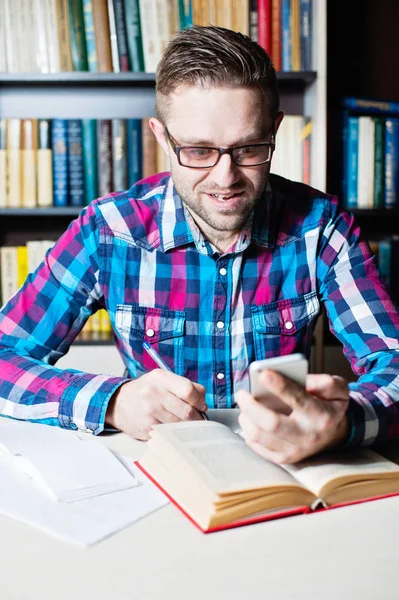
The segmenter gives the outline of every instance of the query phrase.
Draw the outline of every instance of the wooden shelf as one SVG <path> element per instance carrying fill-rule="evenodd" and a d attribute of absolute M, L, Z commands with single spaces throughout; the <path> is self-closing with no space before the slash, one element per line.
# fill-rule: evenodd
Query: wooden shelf
<path fill-rule="evenodd" d="M 51 87 L 55 84 L 70 86 L 102 86 L 106 85 L 113 86 L 146 86 L 153 87 L 155 84 L 155 73 L 136 73 L 132 72 L 114 73 L 68 72 L 46 74 L 40 73 L 0 73 L 0 86 L 25 85 L 30 86 L 34 86 L 38 85 Z M 284 88 L 291 87 L 304 87 L 315 81 L 317 74 L 313 71 L 307 72 L 278 72 L 277 76 L 280 86 Z"/>
<path fill-rule="evenodd" d="M 73 217 L 77 216 L 83 207 L 76 207 L 69 206 L 65 207 L 50 207 L 46 208 L 42 207 L 30 208 L 0 208 L 0 216 L 5 217 L 66 217 L 64 216 Z"/>

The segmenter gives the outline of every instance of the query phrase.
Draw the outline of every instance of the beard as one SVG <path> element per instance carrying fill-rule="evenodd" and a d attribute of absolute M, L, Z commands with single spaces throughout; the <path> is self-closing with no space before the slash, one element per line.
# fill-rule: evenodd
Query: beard
<path fill-rule="evenodd" d="M 222 206 L 218 208 L 217 212 L 207 203 L 205 197 L 201 194 L 218 194 L 221 190 L 211 183 L 196 188 L 194 193 L 178 174 L 172 169 L 172 176 L 174 185 L 177 192 L 196 223 L 199 227 L 196 217 L 198 217 L 209 227 L 218 232 L 239 232 L 245 225 L 249 216 L 258 203 L 264 201 L 266 188 L 268 180 L 268 172 L 264 174 L 255 188 L 249 189 L 248 183 L 238 182 L 228 188 L 231 192 L 242 192 L 242 198 L 239 199 L 233 210 L 228 208 L 224 211 Z"/>

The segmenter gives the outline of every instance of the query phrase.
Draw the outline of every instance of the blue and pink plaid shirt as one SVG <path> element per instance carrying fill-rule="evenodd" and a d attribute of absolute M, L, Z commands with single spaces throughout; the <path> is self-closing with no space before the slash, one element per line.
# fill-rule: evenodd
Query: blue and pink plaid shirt
<path fill-rule="evenodd" d="M 155 368 L 152 359 L 143 351 L 142 342 L 148 340 L 174 372 L 205 385 L 208 407 L 233 407 L 235 391 L 249 388 L 248 367 L 252 360 L 299 352 L 309 355 L 314 327 L 323 302 L 332 329 L 359 379 L 351 385 L 350 417 L 351 432 L 348 444 L 370 443 L 399 435 L 399 316 L 381 282 L 371 253 L 351 215 L 340 209 L 336 198 L 272 175 L 264 200 L 247 222 L 235 244 L 221 256 L 203 236 L 184 207 L 167 172 L 139 182 L 128 191 L 98 199 L 83 209 L 17 294 L 3 308 L 0 314 L 0 411 L 2 415 L 71 428 L 88 429 L 97 434 L 103 430 L 106 409 L 111 396 L 127 378 L 56 369 L 54 364 L 69 348 L 91 313 L 104 306 L 111 318 L 116 343 L 131 379 Z"/>

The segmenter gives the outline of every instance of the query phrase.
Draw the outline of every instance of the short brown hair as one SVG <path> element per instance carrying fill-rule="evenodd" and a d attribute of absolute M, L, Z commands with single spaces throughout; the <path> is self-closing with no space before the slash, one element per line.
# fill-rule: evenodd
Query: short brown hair
<path fill-rule="evenodd" d="M 275 70 L 269 57 L 262 47 L 243 34 L 225 28 L 213 26 L 195 26 L 178 32 L 168 44 L 164 53 L 158 65 L 156 75 L 156 115 L 161 121 L 165 120 L 168 103 L 168 96 L 181 86 L 196 86 L 207 85 L 222 86 L 257 87 L 261 89 L 268 104 L 273 120 L 279 109 L 279 95 Z"/>

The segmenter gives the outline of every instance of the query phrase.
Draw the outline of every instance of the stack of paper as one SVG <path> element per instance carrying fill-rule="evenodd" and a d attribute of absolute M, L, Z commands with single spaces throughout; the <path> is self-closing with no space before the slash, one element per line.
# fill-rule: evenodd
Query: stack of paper
<path fill-rule="evenodd" d="M 8 453 L 15 467 L 23 471 L 56 500 L 62 502 L 72 502 L 137 486 L 141 483 L 127 470 L 108 448 L 84 435 L 80 437 L 72 435 L 66 430 L 49 426 L 16 421 L 9 423 L 2 421 L 0 425 L 0 449 Z"/>
<path fill-rule="evenodd" d="M 71 432 L 48 426 L 0 418 L 0 513 L 24 522 L 65 540 L 86 546 L 91 545 L 120 530 L 168 503 L 167 498 L 140 471 L 131 460 L 115 455 L 92 436 L 81 434 L 76 435 Z"/>

